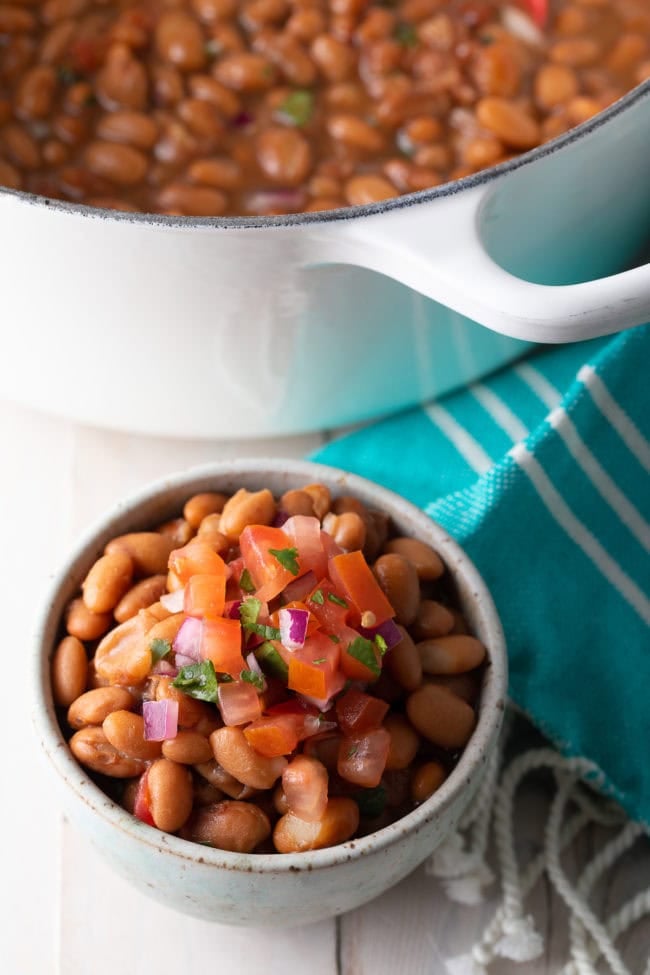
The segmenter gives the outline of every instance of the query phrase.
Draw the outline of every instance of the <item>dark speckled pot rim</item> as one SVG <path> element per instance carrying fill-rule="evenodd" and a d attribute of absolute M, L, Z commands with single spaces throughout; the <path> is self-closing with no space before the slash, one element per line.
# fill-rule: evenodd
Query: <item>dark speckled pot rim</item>
<path fill-rule="evenodd" d="M 650 95 L 650 78 L 597 115 L 553 140 L 508 161 L 475 174 L 428 189 L 371 204 L 318 212 L 259 217 L 189 217 L 134 213 L 98 208 L 56 200 L 21 191 L 0 187 L 0 196 L 9 195 L 29 205 L 43 209 L 91 219 L 165 227 L 176 230 L 209 229 L 266 229 L 331 224 L 415 206 L 458 194 L 477 186 L 486 185 L 512 172 L 560 152 L 564 148 L 585 138 Z"/>
<path fill-rule="evenodd" d="M 128 498 L 95 523 L 75 547 L 54 578 L 36 626 L 33 659 L 33 721 L 39 741 L 65 788 L 105 823 L 129 835 L 132 840 L 184 861 L 247 873 L 282 873 L 323 869 L 373 853 L 419 832 L 440 816 L 484 766 L 495 743 L 503 715 L 507 681 L 506 645 L 495 606 L 476 568 L 455 541 L 439 525 L 405 499 L 358 476 L 311 462 L 272 459 L 237 460 L 206 465 L 160 479 Z M 443 558 L 471 593 L 471 603 L 486 633 L 490 661 L 484 682 L 477 726 L 457 765 L 436 793 L 410 813 L 373 834 L 322 850 L 291 854 L 240 854 L 208 848 L 162 832 L 139 821 L 107 796 L 74 760 L 59 728 L 51 694 L 49 662 L 67 595 L 79 583 L 114 531 L 133 530 L 155 516 L 151 512 L 138 518 L 142 507 L 159 499 L 162 513 L 167 495 L 186 489 L 186 495 L 209 488 L 208 482 L 226 477 L 235 484 L 239 476 L 253 476 L 259 473 L 259 487 L 266 485 L 267 474 L 279 480 L 301 478 L 303 484 L 319 480 L 364 498 L 375 506 L 415 523 L 417 535 L 426 536 L 439 550 Z"/>

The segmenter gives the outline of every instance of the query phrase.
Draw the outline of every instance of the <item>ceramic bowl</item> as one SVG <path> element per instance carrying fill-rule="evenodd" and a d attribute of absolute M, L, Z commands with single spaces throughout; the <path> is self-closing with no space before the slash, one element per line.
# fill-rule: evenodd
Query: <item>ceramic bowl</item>
<path fill-rule="evenodd" d="M 33 671 L 34 725 L 54 776 L 64 813 L 118 872 L 145 893 L 174 908 L 196 917 L 234 924 L 271 925 L 309 923 L 356 907 L 382 893 L 418 866 L 453 829 L 477 789 L 501 725 L 506 689 L 506 655 L 502 631 L 492 600 L 473 564 L 442 528 L 404 499 L 359 477 L 313 463 L 263 459 L 214 464 L 165 478 L 139 492 L 102 518 L 75 549 L 57 575 L 38 624 Z M 476 730 L 452 773 L 432 797 L 402 819 L 370 835 L 328 849 L 288 855 L 235 854 L 191 843 L 143 824 L 111 800 L 72 758 L 57 721 L 50 685 L 50 659 L 60 633 L 63 609 L 110 537 L 156 524 L 178 513 L 189 496 L 200 491 L 269 488 L 276 494 L 317 481 L 327 484 L 334 494 L 354 494 L 362 501 L 389 514 L 397 530 L 432 544 L 442 557 L 457 588 L 459 602 L 472 630 L 488 648 L 489 664 L 486 668 Z"/>

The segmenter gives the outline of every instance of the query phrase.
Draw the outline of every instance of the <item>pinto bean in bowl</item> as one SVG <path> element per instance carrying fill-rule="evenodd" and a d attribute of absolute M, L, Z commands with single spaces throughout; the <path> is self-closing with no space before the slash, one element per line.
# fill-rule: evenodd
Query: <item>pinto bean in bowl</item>
<path fill-rule="evenodd" d="M 161 214 L 207 216 L 284 214 L 371 203 L 430 187 L 494 165 L 553 138 L 593 116 L 650 75 L 650 14 L 645 0 L 400 0 L 387 3 L 345 0 L 182 0 L 177 5 L 159 0 L 52 0 L 0 4 L 0 185 L 92 206 Z"/>
<path fill-rule="evenodd" d="M 218 464 L 159 482 L 106 518 L 90 534 L 57 578 L 39 630 L 34 721 L 71 819 L 125 877 L 155 898 L 196 916 L 240 924 L 298 924 L 347 910 L 379 894 L 426 858 L 457 820 L 478 786 L 501 721 L 505 689 L 505 650 L 499 623 L 483 583 L 460 548 L 424 514 L 392 493 L 342 471 L 303 462 L 262 460 Z M 394 623 L 385 585 L 372 570 L 387 545 L 412 556 L 429 648 L 424 654 L 416 631 Z M 128 587 L 113 609 L 99 614 L 104 632 L 86 640 L 66 633 L 69 603 L 97 597 L 103 573 L 114 603 L 127 578 L 117 572 L 116 552 L 128 553 L 134 568 Z M 366 518 L 365 551 L 344 548 L 322 531 L 322 522 L 347 512 Z M 171 568 L 156 602 L 142 583 L 159 567 L 164 545 Z M 447 607 L 437 618 L 446 634 L 436 639 L 430 603 Z"/>

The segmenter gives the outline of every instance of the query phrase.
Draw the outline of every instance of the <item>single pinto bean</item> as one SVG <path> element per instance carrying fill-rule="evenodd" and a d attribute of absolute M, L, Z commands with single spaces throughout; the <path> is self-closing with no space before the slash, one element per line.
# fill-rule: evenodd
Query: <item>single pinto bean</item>
<path fill-rule="evenodd" d="M 270 758 L 262 756 L 251 747 L 241 729 L 237 727 L 224 727 L 210 734 L 210 741 L 216 761 L 230 774 L 239 781 L 256 789 L 270 789 L 280 776 L 288 763 L 284 757 Z"/>
<path fill-rule="evenodd" d="M 419 653 L 410 635 L 403 627 L 399 627 L 402 634 L 402 640 L 387 653 L 385 660 L 385 665 L 388 672 L 405 690 L 412 691 L 418 688 L 422 682 L 422 665 Z"/>
<path fill-rule="evenodd" d="M 37 65 L 25 74 L 18 85 L 15 98 L 15 110 L 18 117 L 29 120 L 47 117 L 52 107 L 57 85 L 57 79 L 54 69 L 47 65 Z"/>
<path fill-rule="evenodd" d="M 57 706 L 68 707 L 85 691 L 88 673 L 88 662 L 84 645 L 80 640 L 73 636 L 67 636 L 59 643 L 52 659 L 52 682 L 54 702 Z"/>
<path fill-rule="evenodd" d="M 105 553 L 110 554 L 116 551 L 124 551 L 131 557 L 137 575 L 146 576 L 161 574 L 167 572 L 167 563 L 169 556 L 175 545 L 174 540 L 168 536 L 153 532 L 139 532 L 122 535 L 113 539 L 105 547 Z"/>
<path fill-rule="evenodd" d="M 152 148 L 158 138 L 158 126 L 155 120 L 144 113 L 132 111 L 123 110 L 108 113 L 101 118 L 97 126 L 97 136 L 102 140 L 112 142 L 124 143 L 142 150 L 147 150 Z"/>
<path fill-rule="evenodd" d="M 414 565 L 419 579 L 425 581 L 432 581 L 437 579 L 444 573 L 444 565 L 440 557 L 433 548 L 420 540 L 406 537 L 399 537 L 387 541 L 384 552 L 398 554 L 405 558 Z"/>
<path fill-rule="evenodd" d="M 113 712 L 119 710 L 127 711 L 135 707 L 135 699 L 131 693 L 124 688 L 112 686 L 94 688 L 83 693 L 72 702 L 67 713 L 68 724 L 75 729 L 79 729 L 87 725 L 101 725 L 107 716 Z"/>
<path fill-rule="evenodd" d="M 347 551 L 351 551 L 363 548 L 366 538 L 366 524 L 360 515 L 355 512 L 349 511 L 339 515 L 329 512 L 323 520 L 323 529 L 332 536 L 335 542 Z"/>
<path fill-rule="evenodd" d="M 413 636 L 417 640 L 425 640 L 444 636 L 452 632 L 455 622 L 455 618 L 452 612 L 442 604 L 433 600 L 425 599 L 421 601 L 417 616 L 412 627 Z"/>
<path fill-rule="evenodd" d="M 188 168 L 186 175 L 191 182 L 226 190 L 233 190 L 241 187 L 243 180 L 241 168 L 235 161 L 224 157 L 212 157 L 214 158 L 194 160 Z"/>
<path fill-rule="evenodd" d="M 353 206 L 367 204 L 398 196 L 397 191 L 389 181 L 380 176 L 369 174 L 363 174 L 349 179 L 345 186 L 345 195 L 348 203 Z"/>
<path fill-rule="evenodd" d="M 481 682 L 478 674 L 471 672 L 447 675 L 426 676 L 425 683 L 433 683 L 446 688 L 464 700 L 470 705 L 474 706 L 479 698 Z"/>
<path fill-rule="evenodd" d="M 194 531 L 185 519 L 181 518 L 177 518 L 164 523 L 159 526 L 157 530 L 160 534 L 166 535 L 172 539 L 177 547 L 183 547 L 191 540 L 194 535 Z"/>
<path fill-rule="evenodd" d="M 475 728 L 476 718 L 474 711 L 466 702 L 446 688 L 431 684 L 425 684 L 410 695 L 406 703 L 407 714 L 411 723 L 421 735 L 440 747 L 447 749 L 457 749 L 465 746 Z"/>
<path fill-rule="evenodd" d="M 92 613 L 80 597 L 71 601 L 68 607 L 66 617 L 66 627 L 69 634 L 83 641 L 90 641 L 98 639 L 106 633 L 112 622 L 111 613 Z"/>
<path fill-rule="evenodd" d="M 213 756 L 212 749 L 207 738 L 197 732 L 189 730 L 180 730 L 174 738 L 163 742 L 162 751 L 164 757 L 182 764 L 195 765 L 210 761 Z"/>
<path fill-rule="evenodd" d="M 218 849 L 244 853 L 250 853 L 271 835 L 271 825 L 265 813 L 253 803 L 225 800 L 202 808 L 195 813 L 189 825 L 189 831 L 192 840 L 212 846 Z"/>
<path fill-rule="evenodd" d="M 140 581 L 127 591 L 115 606 L 114 615 L 119 624 L 137 615 L 140 610 L 155 604 L 166 591 L 166 575 L 159 574 Z"/>
<path fill-rule="evenodd" d="M 228 88 L 238 91 L 247 92 L 263 91 L 269 88 L 274 84 L 276 72 L 274 67 L 270 60 L 260 54 L 245 52 L 233 53 L 221 58 L 214 69 L 216 79 Z"/>
<path fill-rule="evenodd" d="M 166 758 L 160 758 L 150 766 L 147 781 L 150 803 L 151 815 L 157 828 L 169 832 L 175 832 L 185 824 L 191 813 L 193 801 L 193 791 L 191 774 L 185 767 Z"/>
<path fill-rule="evenodd" d="M 321 522 L 331 505 L 331 495 L 329 489 L 324 485 L 316 483 L 307 485 L 302 488 L 311 498 L 314 510 L 314 514 Z"/>
<path fill-rule="evenodd" d="M 306 178 L 312 166 L 312 154 L 310 145 L 301 133 L 281 126 L 272 126 L 261 132 L 256 141 L 257 161 L 264 174 L 274 182 L 289 187 L 299 186 Z"/>
<path fill-rule="evenodd" d="M 347 44 L 328 34 L 322 34 L 313 40 L 311 47 L 312 56 L 323 76 L 330 82 L 338 82 L 343 81 L 352 76 L 355 67 L 356 57 L 354 50 Z"/>
<path fill-rule="evenodd" d="M 489 96 L 482 99 L 478 102 L 476 112 L 479 123 L 492 132 L 507 145 L 517 149 L 528 149 L 538 145 L 541 139 L 541 131 L 537 122 L 525 111 L 513 102 L 501 98 Z"/>
<path fill-rule="evenodd" d="M 384 722 L 384 728 L 390 733 L 390 746 L 386 766 L 386 770 L 399 770 L 408 768 L 415 758 L 420 742 L 419 736 L 404 716 L 396 713 L 387 716 Z"/>
<path fill-rule="evenodd" d="M 345 145 L 371 153 L 381 152 L 384 147 L 384 139 L 380 132 L 357 116 L 350 114 L 337 114 L 328 119 L 327 130 L 332 139 Z"/>
<path fill-rule="evenodd" d="M 427 639 L 417 644 L 424 672 L 432 674 L 455 674 L 462 673 L 475 669 L 484 661 L 486 653 L 485 648 L 480 641 L 470 635 L 448 635 L 435 639 Z"/>
<path fill-rule="evenodd" d="M 256 790 L 249 786 L 245 785 L 231 775 L 213 759 L 212 760 L 198 764 L 194 766 L 195 770 L 210 784 L 232 798 L 239 800 L 244 800 L 249 798 L 256 794 Z"/>
<path fill-rule="evenodd" d="M 82 585 L 83 598 L 84 602 L 90 611 L 96 613 L 111 612 L 129 588 L 133 573 L 133 563 L 129 555 L 124 552 L 118 551 L 108 555 L 104 555 L 94 563 Z"/>
<path fill-rule="evenodd" d="M 411 780 L 410 788 L 412 800 L 416 803 L 422 803 L 427 799 L 438 789 L 445 779 L 447 774 L 443 765 L 435 761 L 431 761 L 425 763 L 414 770 Z"/>
<path fill-rule="evenodd" d="M 256 492 L 250 492 L 242 488 L 237 491 L 226 503 L 222 511 L 219 530 L 231 540 L 236 541 L 245 527 L 252 524 L 270 525 L 275 517 L 276 511 L 275 502 L 270 490 L 266 489 Z"/>
<path fill-rule="evenodd" d="M 160 741 L 147 741 L 144 736 L 144 720 L 140 715 L 127 710 L 117 710 L 108 714 L 101 725 L 108 741 L 120 752 L 128 757 L 148 761 L 160 757 L 162 750 Z"/>
<path fill-rule="evenodd" d="M 357 831 L 359 820 L 359 808 L 354 800 L 346 798 L 333 798 L 328 801 L 326 810 L 321 820 L 317 822 L 307 822 L 289 813 L 283 816 L 276 825 L 273 836 L 274 845 L 279 853 L 301 852 L 333 846 L 345 842 Z"/>
<path fill-rule="evenodd" d="M 139 760 L 123 756 L 109 743 L 101 727 L 85 727 L 74 734 L 70 740 L 69 746 L 73 754 L 79 763 L 98 773 L 116 778 L 132 778 L 142 774 L 146 767 L 145 763 Z"/>
<path fill-rule="evenodd" d="M 416 570 L 412 563 L 399 554 L 389 553 L 379 557 L 373 567 L 373 571 L 381 587 L 395 611 L 395 617 L 398 623 L 407 626 L 414 622 L 420 605 L 420 587 Z"/>
<path fill-rule="evenodd" d="M 97 675 L 112 684 L 127 686 L 136 685 L 146 678 L 151 667 L 151 654 L 145 635 L 144 624 L 140 614 L 117 626 L 104 636 L 95 652 L 94 663 Z"/>
<path fill-rule="evenodd" d="M 297 515 L 314 516 L 314 508 L 312 499 L 306 491 L 298 489 L 293 489 L 286 492 L 281 496 L 279 504 L 280 509 L 290 516 Z"/>
<path fill-rule="evenodd" d="M 155 43 L 156 49 L 162 60 L 172 64 L 184 71 L 193 71 L 200 70 L 206 62 L 206 53 L 204 36 L 199 23 L 188 13 L 179 8 L 166 10 L 159 18 L 155 31 Z"/>
<path fill-rule="evenodd" d="M 186 503 L 183 510 L 183 517 L 195 530 L 199 528 L 204 518 L 213 513 L 221 514 L 229 496 L 219 492 L 204 492 L 193 496 Z"/>
<path fill-rule="evenodd" d="M 91 172 L 98 176 L 103 177 L 120 186 L 128 186 L 141 182 L 145 175 L 148 167 L 147 157 L 139 150 L 131 146 L 111 142 L 95 141 L 87 145 L 84 155 L 85 162 Z"/>
<path fill-rule="evenodd" d="M 95 81 L 95 91 L 100 102 L 104 108 L 111 110 L 117 107 L 139 111 L 145 110 L 147 106 L 149 81 L 146 69 L 126 44 L 114 43 L 108 50 L 103 67 L 98 74 Z"/>
<path fill-rule="evenodd" d="M 219 190 L 204 186 L 193 186 L 180 183 L 169 183 L 161 192 L 158 197 L 158 204 L 164 210 L 183 215 L 208 216 L 220 215 L 225 212 L 227 205 L 227 196 Z"/>

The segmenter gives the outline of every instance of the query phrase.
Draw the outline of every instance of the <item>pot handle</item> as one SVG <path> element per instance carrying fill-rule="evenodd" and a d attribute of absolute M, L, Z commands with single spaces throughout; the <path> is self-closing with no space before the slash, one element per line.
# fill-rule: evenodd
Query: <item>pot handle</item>
<path fill-rule="evenodd" d="M 532 283 L 515 276 L 498 265 L 486 251 L 479 230 L 481 208 L 493 189 L 492 185 L 471 188 L 436 200 L 434 206 L 421 203 L 395 208 L 366 218 L 348 221 L 346 228 L 347 246 L 342 247 L 338 237 L 337 259 L 363 266 L 387 275 L 493 330 L 518 339 L 539 343 L 563 343 L 610 334 L 650 321 L 650 263 L 611 276 L 579 284 L 552 286 Z"/>

